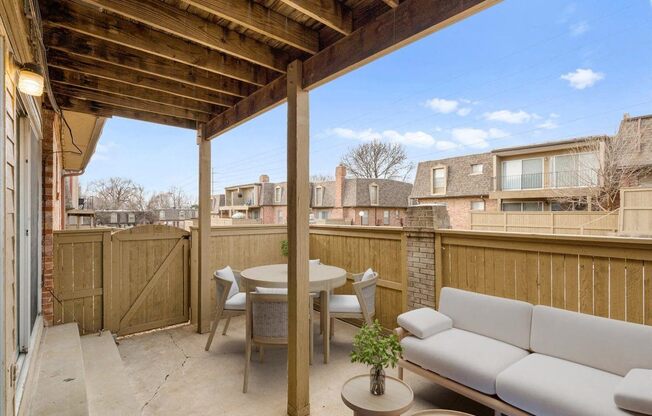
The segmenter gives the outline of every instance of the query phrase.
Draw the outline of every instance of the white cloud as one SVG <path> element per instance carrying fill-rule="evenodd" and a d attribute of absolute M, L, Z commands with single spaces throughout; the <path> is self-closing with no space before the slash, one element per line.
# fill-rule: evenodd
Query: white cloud
<path fill-rule="evenodd" d="M 439 150 L 449 149 L 457 144 L 442 140 L 437 140 L 428 133 L 421 131 L 406 132 L 402 133 L 395 130 L 385 130 L 381 132 L 375 131 L 371 129 L 359 130 L 358 131 L 345 128 L 335 128 L 328 131 L 331 134 L 343 138 L 364 141 L 383 140 L 395 143 L 399 143 L 407 146 L 422 147 L 420 148 L 434 147 Z"/>
<path fill-rule="evenodd" d="M 528 122 L 534 118 L 538 118 L 537 114 L 531 114 L 521 110 L 515 112 L 507 110 L 500 110 L 498 111 L 490 112 L 484 114 L 484 119 L 492 121 L 498 121 L 507 123 L 512 124 L 520 124 Z"/>
<path fill-rule="evenodd" d="M 590 27 L 588 23 L 585 21 L 581 21 L 570 25 L 570 32 L 572 36 L 579 36 L 589 31 Z"/>
<path fill-rule="evenodd" d="M 463 117 L 466 116 L 471 113 L 472 109 L 467 107 L 463 107 L 465 108 L 460 108 L 457 112 L 458 115 Z"/>
<path fill-rule="evenodd" d="M 435 112 L 440 113 L 447 114 L 457 110 L 459 105 L 459 102 L 455 100 L 450 100 L 437 98 L 433 98 L 426 101 L 425 106 L 429 108 Z"/>
<path fill-rule="evenodd" d="M 600 72 L 595 72 L 591 69 L 578 68 L 574 72 L 570 72 L 566 74 L 561 75 L 561 79 L 568 81 L 570 86 L 573 88 L 581 90 L 593 86 L 597 82 L 605 78 L 605 74 Z"/>
<path fill-rule="evenodd" d="M 558 127 L 557 123 L 555 123 L 552 119 L 548 119 L 542 123 L 537 125 L 536 127 L 540 129 L 554 129 Z"/>
<path fill-rule="evenodd" d="M 465 146 L 473 148 L 485 148 L 489 146 L 487 139 L 505 137 L 509 134 L 502 130 L 493 128 L 486 130 L 474 128 L 457 128 L 452 130 L 452 136 L 454 140 Z"/>
<path fill-rule="evenodd" d="M 92 159 L 96 161 L 102 161 L 109 160 L 111 151 L 116 145 L 114 142 L 109 141 L 105 143 L 97 143 L 95 149 Z"/>

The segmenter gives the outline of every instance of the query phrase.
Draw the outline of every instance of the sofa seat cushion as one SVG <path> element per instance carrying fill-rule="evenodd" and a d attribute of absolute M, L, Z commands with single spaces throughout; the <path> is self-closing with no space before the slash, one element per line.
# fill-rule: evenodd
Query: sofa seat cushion
<path fill-rule="evenodd" d="M 240 310 L 244 311 L 246 306 L 246 294 L 243 292 L 239 292 L 233 296 L 226 300 L 225 307 L 226 310 Z"/>
<path fill-rule="evenodd" d="M 404 359 L 452 380 L 487 394 L 496 394 L 495 385 L 496 376 L 510 365 L 527 356 L 529 352 L 515 346 L 470 332 L 453 328 L 423 339 L 411 336 L 405 338 L 401 341 Z"/>
<path fill-rule="evenodd" d="M 617 375 L 572 362 L 540 354 L 534 353 L 507 368 L 498 375 L 496 383 L 498 397 L 510 404 L 532 414 L 543 416 L 592 416 L 599 415 L 604 416 L 617 415 L 624 416 L 633 414 L 618 408 L 614 402 L 614 391 L 623 378 Z"/>

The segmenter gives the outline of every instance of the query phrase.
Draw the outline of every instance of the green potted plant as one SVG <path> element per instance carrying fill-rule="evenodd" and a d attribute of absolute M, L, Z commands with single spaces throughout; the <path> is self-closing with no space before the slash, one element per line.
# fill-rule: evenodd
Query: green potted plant
<path fill-rule="evenodd" d="M 288 240 L 282 240 L 280 246 L 281 250 L 281 254 L 285 257 L 288 257 L 288 249 L 289 251 L 288 244 Z"/>
<path fill-rule="evenodd" d="M 395 368 L 402 353 L 402 348 L 399 342 L 398 337 L 394 334 L 386 335 L 377 319 L 372 325 L 364 325 L 355 336 L 353 342 L 353 350 L 351 354 L 351 362 L 356 363 L 361 363 L 370 366 L 370 392 L 375 395 L 383 395 L 385 391 L 385 368 L 390 367 Z"/>

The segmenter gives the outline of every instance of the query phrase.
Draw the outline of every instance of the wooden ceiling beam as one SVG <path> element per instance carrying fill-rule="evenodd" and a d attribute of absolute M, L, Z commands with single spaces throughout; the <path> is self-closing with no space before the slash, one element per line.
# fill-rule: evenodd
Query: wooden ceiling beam
<path fill-rule="evenodd" d="M 163 32 L 99 11 L 96 7 L 77 4 L 70 1 L 54 0 L 49 0 L 46 6 L 42 7 L 43 23 L 45 27 L 63 28 L 84 34 L 183 63 L 236 79 L 258 85 L 265 85 L 277 75 L 272 72 L 251 63 Z"/>
<path fill-rule="evenodd" d="M 96 6 L 173 35 L 204 46 L 279 72 L 284 72 L 289 61 L 287 53 L 232 30 L 228 29 L 174 6 L 158 0 L 77 0 L 88 4 Z M 152 44 L 151 48 L 157 48 L 158 44 Z"/>
<path fill-rule="evenodd" d="M 315 54 L 319 49 L 319 33 L 281 14 L 250 0 L 185 0 L 185 2 L 204 11 L 242 26 L 248 29 L 286 44 L 308 53 Z"/>
<path fill-rule="evenodd" d="M 369 23 L 308 59 L 303 63 L 303 88 L 312 89 L 346 73 L 362 66 L 386 54 L 498 3 L 501 0 L 404 0 L 399 6 L 379 16 Z M 282 103 L 286 98 L 286 92 L 279 83 L 283 77 L 241 100 L 237 105 L 224 111 L 213 118 L 205 125 L 203 137 L 209 140 Z"/>
<path fill-rule="evenodd" d="M 195 120 L 200 121 L 207 121 L 210 117 L 208 114 L 189 110 L 149 101 L 114 94 L 105 92 L 101 92 L 84 88 L 57 83 L 53 83 L 53 88 L 55 95 L 63 95 L 72 97 L 106 104 L 118 107 L 128 108 L 134 110 L 144 111 L 157 114 L 173 116 L 178 118 Z"/>
<path fill-rule="evenodd" d="M 398 7 L 399 3 L 399 0 L 382 0 L 386 5 L 392 8 L 394 8 Z"/>
<path fill-rule="evenodd" d="M 193 120 L 184 119 L 163 115 L 112 106 L 107 104 L 84 100 L 66 96 L 59 96 L 57 99 L 58 104 L 62 109 L 104 117 L 109 117 L 116 116 L 144 121 L 181 128 L 192 129 L 197 129 L 197 122 Z"/>
<path fill-rule="evenodd" d="M 353 20 L 351 10 L 342 4 L 337 0 L 280 0 L 285 4 L 291 7 L 317 21 L 337 31 L 342 34 L 347 35 L 351 34 L 353 30 Z"/>
<path fill-rule="evenodd" d="M 130 84 L 109 80 L 58 68 L 52 67 L 49 72 L 50 80 L 55 84 L 75 86 L 100 92 L 105 92 L 122 96 L 145 100 L 198 112 L 210 114 L 216 114 L 224 110 L 224 107 L 217 106 L 203 102 L 173 95 Z"/>
<path fill-rule="evenodd" d="M 79 56 L 86 57 L 131 69 L 135 69 L 158 77 L 162 77 L 237 97 L 243 97 L 252 93 L 257 87 L 253 85 L 195 67 L 117 44 L 64 29 L 47 30 L 44 35 L 44 42 L 50 50 L 54 49 Z M 226 98 L 224 103 L 231 106 L 230 99 Z"/>
<path fill-rule="evenodd" d="M 202 88 L 189 85 L 123 67 L 81 56 L 69 56 L 57 50 L 51 50 L 48 54 L 48 66 L 70 70 L 114 81 L 118 81 L 192 99 L 227 107 L 234 105 L 238 100 L 238 98 Z"/>

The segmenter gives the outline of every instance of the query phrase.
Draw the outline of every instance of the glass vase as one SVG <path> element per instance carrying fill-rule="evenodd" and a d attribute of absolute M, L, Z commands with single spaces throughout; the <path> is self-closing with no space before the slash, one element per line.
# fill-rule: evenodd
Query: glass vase
<path fill-rule="evenodd" d="M 371 394 L 376 395 L 383 395 L 385 392 L 385 370 L 381 367 L 373 367 L 370 371 L 370 390 Z"/>

